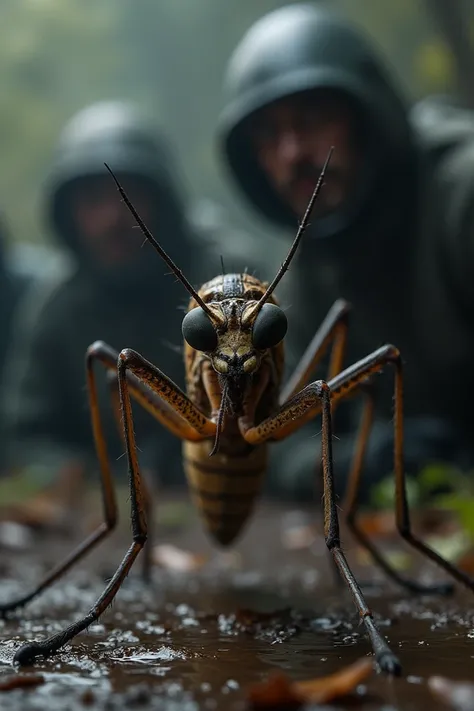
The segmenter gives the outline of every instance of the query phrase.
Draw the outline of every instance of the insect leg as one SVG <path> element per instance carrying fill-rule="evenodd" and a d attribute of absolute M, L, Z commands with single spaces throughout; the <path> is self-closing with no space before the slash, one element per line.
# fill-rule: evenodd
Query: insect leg
<path fill-rule="evenodd" d="M 367 386 L 360 389 L 365 398 L 360 427 L 352 460 L 344 502 L 341 508 L 344 513 L 347 524 L 360 545 L 368 551 L 374 561 L 385 573 L 389 577 L 401 586 L 416 594 L 450 594 L 454 591 L 452 584 L 448 583 L 429 586 L 421 584 L 402 575 L 395 569 L 391 565 L 359 526 L 357 522 L 358 498 L 362 477 L 362 466 L 374 417 L 374 386 Z"/>
<path fill-rule="evenodd" d="M 284 404 L 309 382 L 311 377 L 332 342 L 331 355 L 328 371 L 328 380 L 342 371 L 346 351 L 348 328 L 348 319 L 351 308 L 348 302 L 342 299 L 338 299 L 329 310 L 326 317 L 321 324 L 282 391 L 280 397 L 280 404 Z M 336 585 L 343 585 L 342 581 L 331 555 L 329 555 L 330 563 Z M 332 412 L 334 422 L 335 407 Z M 315 450 L 315 461 L 317 461 L 317 454 Z M 323 492 L 317 491 L 318 495 Z"/>
<path fill-rule="evenodd" d="M 134 355 L 133 364 L 131 359 L 126 374 L 129 391 L 133 398 L 138 402 L 171 432 L 181 439 L 196 442 L 215 435 L 215 424 L 199 412 L 183 392 L 156 367 L 137 353 L 128 348 L 127 353 Z M 119 354 L 103 342 L 98 341 L 91 346 L 97 357 L 109 371 L 111 392 L 116 421 L 122 438 L 124 437 L 120 400 L 118 396 L 117 361 Z M 145 580 L 149 580 L 151 576 L 151 561 L 152 543 L 150 533 L 154 523 L 153 494 L 154 490 L 153 482 L 147 479 L 146 473 L 142 473 L 141 478 L 143 495 L 147 511 L 148 535 L 144 550 L 142 574 Z M 131 369 L 134 362 L 136 373 Z M 198 432 L 194 426 L 197 422 Z M 185 412 L 191 413 L 186 417 Z"/>
<path fill-rule="evenodd" d="M 113 577 L 102 594 L 87 614 L 64 630 L 40 642 L 26 643 L 17 651 L 14 661 L 22 665 L 29 664 L 38 657 L 47 657 L 55 653 L 77 635 L 88 627 L 101 616 L 113 601 L 125 578 L 130 571 L 135 560 L 142 549 L 147 538 L 146 508 L 143 494 L 142 481 L 139 469 L 136 443 L 134 433 L 129 381 L 126 373 L 131 368 L 138 370 L 142 379 L 152 378 L 156 389 L 161 391 L 162 395 L 169 398 L 174 409 L 182 415 L 186 427 L 195 421 L 202 433 L 207 427 L 212 433 L 213 425 L 194 406 L 171 380 L 150 364 L 153 373 L 147 373 L 147 361 L 132 350 L 126 349 L 120 353 L 117 364 L 118 380 L 129 473 L 131 501 L 132 543 Z M 98 443 L 98 455 L 101 462 L 106 458 L 105 442 L 101 439 Z M 98 411 L 93 411 L 93 420 L 98 422 Z M 99 346 L 95 343 L 92 349 Z"/>
<path fill-rule="evenodd" d="M 16 609 L 23 607 L 56 581 L 76 563 L 86 555 L 115 528 L 117 521 L 117 506 L 115 493 L 99 409 L 96 381 L 96 376 L 94 372 L 94 365 L 95 353 L 89 349 L 86 356 L 86 375 L 94 442 L 100 468 L 104 521 L 97 529 L 64 560 L 45 576 L 31 592 L 16 599 L 0 606 L 0 614 L 4 615 Z"/>
<path fill-rule="evenodd" d="M 384 370 L 387 365 L 391 365 L 395 371 L 395 404 L 394 427 L 395 434 L 394 463 L 396 490 L 396 520 L 398 529 L 402 537 L 415 548 L 435 562 L 457 580 L 474 591 L 474 580 L 420 540 L 411 532 L 406 486 L 403 452 L 403 376 L 400 352 L 392 345 L 385 345 L 347 368 L 328 382 L 331 392 L 331 403 L 343 399 L 358 389 L 371 375 Z M 242 434 L 249 443 L 256 444 L 266 441 L 270 437 L 276 440 L 283 439 L 300 427 L 303 423 L 316 417 L 321 411 L 321 406 L 317 404 L 311 396 L 311 383 L 283 406 L 278 413 L 254 427 L 242 426 Z M 450 590 L 444 585 L 419 586 L 417 591 L 429 593 L 445 593 Z M 361 434 L 362 442 L 361 451 L 365 449 L 365 443 L 369 429 Z"/>
<path fill-rule="evenodd" d="M 324 498 L 324 523 L 326 544 L 333 556 L 342 578 L 348 586 L 361 619 L 364 623 L 373 648 L 376 660 L 381 670 L 387 673 L 397 675 L 401 674 L 401 668 L 398 658 L 390 649 L 375 623 L 372 613 L 366 602 L 362 592 L 342 550 L 341 545 L 334 479 L 332 451 L 331 391 L 327 383 L 321 382 L 322 420 L 322 451 Z"/>
<path fill-rule="evenodd" d="M 201 413 L 197 409 L 189 400 L 185 394 L 163 373 L 149 362 L 137 354 L 145 366 L 156 370 L 156 379 L 162 384 L 161 389 L 155 385 L 154 391 L 133 372 L 127 371 L 127 380 L 131 396 L 158 421 L 166 427 L 168 431 L 180 438 L 189 441 L 201 441 L 207 437 L 215 436 L 215 425 Z M 117 377 L 117 366 L 118 352 L 102 341 L 97 341 L 88 348 L 102 364 Z M 118 414 L 118 424 L 123 436 L 121 414 Z M 192 413 L 189 417 L 184 413 L 188 410 Z M 197 423 L 197 428 L 193 427 L 193 422 Z"/>
<path fill-rule="evenodd" d="M 264 421 L 261 425 L 247 429 L 243 434 L 246 439 L 251 442 L 263 441 L 284 427 L 285 422 L 296 417 L 303 419 L 303 415 L 310 413 L 313 415 L 322 413 L 322 456 L 324 516 L 324 530 L 326 543 L 342 578 L 352 594 L 356 608 L 365 626 L 373 648 L 377 662 L 382 670 L 390 674 L 399 674 L 401 669 L 398 659 L 392 652 L 378 629 L 360 588 L 348 564 L 341 546 L 334 480 L 332 452 L 331 388 L 325 381 L 320 380 L 312 383 L 288 402 L 277 415 Z"/>
<path fill-rule="evenodd" d="M 142 558 L 143 563 L 142 568 L 142 578 L 144 582 L 151 583 L 152 559 L 154 518 L 155 514 L 154 503 L 154 483 L 152 473 L 147 470 L 142 470 L 142 480 L 148 526 L 148 534 L 146 543 L 144 547 Z M 113 370 L 107 370 L 106 376 L 110 394 L 113 414 L 119 435 L 126 447 L 121 416 L 120 396 L 116 368 Z M 117 362 L 118 356 L 118 351 L 115 357 L 115 362 Z"/>
<path fill-rule="evenodd" d="M 396 487 L 396 518 L 398 530 L 403 538 L 414 547 L 441 567 L 453 577 L 471 590 L 474 590 L 474 580 L 420 540 L 411 531 L 407 496 L 403 454 L 403 378 L 401 357 L 398 349 L 391 345 L 385 345 L 351 366 L 329 381 L 328 385 L 332 402 L 345 398 L 370 376 L 385 369 L 388 364 L 395 369 L 395 411 L 394 422 L 395 434 L 394 463 Z M 274 439 L 283 439 L 305 422 L 312 419 L 322 411 L 322 404 L 314 398 L 314 389 L 316 383 L 307 386 L 282 407 L 276 415 L 265 420 L 257 426 L 250 426 L 244 421 L 241 426 L 242 434 L 249 443 L 256 444 L 266 441 L 270 436 Z M 443 585 L 419 586 L 418 590 L 429 593 L 438 592 L 446 592 L 450 589 Z"/>
<path fill-rule="evenodd" d="M 413 535 L 410 524 L 403 453 L 403 377 L 400 353 L 393 345 L 385 345 L 347 368 L 329 381 L 332 402 L 343 399 L 359 388 L 371 375 L 384 370 L 387 365 L 391 365 L 395 370 L 395 405 L 394 428 L 395 433 L 394 464 L 396 491 L 396 518 L 398 530 L 403 538 L 415 548 L 431 559 L 469 589 L 474 590 L 474 580 Z M 257 426 L 242 426 L 242 433 L 248 443 L 257 444 L 265 441 L 271 437 L 275 440 L 284 439 L 306 422 L 317 416 L 321 411 L 321 406 L 317 404 L 311 396 L 312 383 L 296 395 L 273 416 L 265 420 Z M 424 592 L 446 592 L 446 586 L 425 586 Z"/>
<path fill-rule="evenodd" d="M 400 534 L 410 545 L 432 560 L 458 581 L 474 592 L 474 580 L 468 575 L 437 553 L 412 533 L 406 487 L 406 479 L 403 452 L 403 368 L 400 353 L 394 346 L 386 345 L 347 369 L 342 373 L 331 380 L 329 384 L 334 397 L 343 397 L 346 387 L 354 387 L 364 370 L 372 369 L 376 362 L 382 365 L 382 370 L 387 364 L 391 364 L 395 372 L 394 395 L 394 461 L 395 483 L 395 510 L 397 527 Z M 401 584 L 419 593 L 449 594 L 452 588 L 449 584 L 436 584 L 428 586 L 423 586 L 403 578 Z M 369 550 L 380 565 L 381 556 L 379 552 L 374 553 L 375 549 L 371 544 Z M 361 430 L 360 439 L 367 440 L 370 428 L 367 428 L 365 432 Z M 381 565 L 385 572 L 394 577 L 388 570 L 388 564 L 385 560 Z"/>
<path fill-rule="evenodd" d="M 280 404 L 284 404 L 308 383 L 317 366 L 325 354 L 328 347 L 332 342 L 331 358 L 328 373 L 328 380 L 342 371 L 346 348 L 348 327 L 348 317 L 350 310 L 350 305 L 344 299 L 339 299 L 333 305 L 308 346 L 301 359 L 282 391 L 280 397 Z"/>

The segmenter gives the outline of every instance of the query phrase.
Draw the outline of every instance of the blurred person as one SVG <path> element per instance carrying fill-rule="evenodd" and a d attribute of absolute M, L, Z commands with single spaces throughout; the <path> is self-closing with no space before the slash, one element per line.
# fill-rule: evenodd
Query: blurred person
<path fill-rule="evenodd" d="M 13 247 L 7 246 L 7 224 L 5 215 L 0 213 L 0 330 L 1 334 L 0 345 L 0 376 L 4 370 L 7 352 L 18 309 L 22 299 L 35 278 L 35 269 L 20 270 L 12 258 Z M 4 438 L 0 438 L 0 472 L 3 472 L 5 464 L 5 443 Z"/>
<path fill-rule="evenodd" d="M 192 282 L 204 279 L 200 272 L 202 247 L 186 216 L 186 207 L 170 150 L 164 137 L 151 129 L 134 105 L 120 101 L 102 101 L 85 108 L 71 119 L 60 136 L 43 196 L 47 217 L 57 239 L 73 257 L 66 272 L 43 280 L 24 303 L 9 356 L 4 402 L 9 471 L 27 473 L 38 485 L 38 494 L 20 506 L 16 513 L 36 525 L 69 516 L 67 505 L 74 506 L 85 475 L 90 479 L 98 467 L 93 441 L 86 386 L 85 355 L 88 345 L 101 339 L 118 351 L 126 347 L 134 348 L 184 388 L 184 365 L 179 350 L 182 341 L 180 305 L 187 306 L 187 296 L 159 257 L 143 239 L 134 219 L 122 200 L 104 162 L 110 166 L 151 231 Z M 162 484 L 182 484 L 180 443 L 138 405 L 134 406 L 134 414 L 142 467 L 158 475 Z M 113 414 L 105 369 L 97 362 L 96 367 L 100 406 L 110 460 L 119 480 L 126 477 L 124 449 Z"/>
<path fill-rule="evenodd" d="M 0 326 L 2 337 L 0 341 L 0 370 L 3 370 L 11 331 L 14 321 L 16 308 L 32 279 L 32 272 L 20 272 L 12 266 L 10 255 L 11 250 L 7 243 L 7 227 L 5 215 L 0 213 L 0 283 L 1 287 L 0 312 Z"/>
<path fill-rule="evenodd" d="M 474 114 L 444 97 L 429 97 L 411 107 L 375 47 L 365 34 L 331 9 L 305 4 L 296 4 L 278 9 L 260 18 L 245 34 L 229 60 L 225 80 L 225 101 L 218 128 L 219 151 L 241 195 L 273 229 L 285 230 L 289 242 L 293 239 L 331 146 L 335 146 L 324 186 L 315 205 L 314 216 L 290 270 L 282 282 L 283 304 L 288 304 L 290 361 L 294 367 L 332 304 L 341 297 L 351 303 L 346 366 L 387 342 L 398 346 L 405 364 L 405 451 L 407 472 L 414 474 L 434 460 L 471 468 L 474 458 L 471 429 L 474 392 L 474 173 Z M 312 424 L 277 447 L 274 461 L 275 487 L 283 493 L 305 500 L 313 493 L 317 433 Z M 364 472 L 366 497 L 371 484 L 393 471 L 393 374 L 377 377 L 376 423 L 371 436 Z M 342 491 L 353 451 L 358 399 L 351 407 L 352 434 L 334 442 L 336 478 Z M 326 377 L 326 372 L 318 369 L 313 378 Z"/>

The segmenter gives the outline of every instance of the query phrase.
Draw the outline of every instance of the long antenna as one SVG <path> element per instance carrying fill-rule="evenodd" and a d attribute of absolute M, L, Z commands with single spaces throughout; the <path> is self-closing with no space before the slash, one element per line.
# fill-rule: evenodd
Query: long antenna
<path fill-rule="evenodd" d="M 136 209 L 130 200 L 113 172 L 107 163 L 103 163 L 112 177 L 121 195 L 124 202 L 136 220 L 143 234 L 152 245 L 166 263 L 191 295 L 203 310 L 214 320 L 214 316 L 212 312 L 204 301 L 186 278 L 183 273 L 175 264 L 171 258 L 164 250 L 154 237 L 138 213 Z"/>
<path fill-rule="evenodd" d="M 260 299 L 257 307 L 258 311 L 268 299 L 273 292 L 287 270 L 295 254 L 304 233 L 309 223 L 309 218 L 318 195 L 323 185 L 325 174 L 335 147 L 331 146 L 328 155 L 322 169 L 316 185 L 309 203 L 292 245 L 287 255 L 278 272 Z"/>

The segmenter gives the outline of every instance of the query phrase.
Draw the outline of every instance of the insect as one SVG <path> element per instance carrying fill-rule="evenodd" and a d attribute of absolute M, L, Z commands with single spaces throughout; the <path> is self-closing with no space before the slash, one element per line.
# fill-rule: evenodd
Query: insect
<path fill-rule="evenodd" d="M 365 387 L 369 378 L 391 366 L 395 372 L 395 438 L 396 516 L 400 534 L 413 546 L 441 566 L 456 579 L 473 588 L 473 581 L 412 534 L 406 493 L 403 457 L 403 379 L 400 352 L 392 345 L 385 345 L 343 370 L 348 324 L 349 305 L 341 300 L 336 302 L 315 334 L 290 381 L 281 389 L 284 361 L 283 344 L 287 329 L 287 318 L 274 297 L 274 291 L 287 270 L 301 240 L 324 179 L 324 175 L 332 153 L 331 149 L 291 248 L 274 279 L 266 284 L 248 274 L 227 274 L 216 277 L 196 291 L 151 234 L 108 166 L 120 194 L 145 236 L 190 294 L 189 308 L 182 322 L 187 389 L 185 394 L 165 374 L 130 347 L 118 353 L 101 341 L 90 345 L 85 359 L 93 434 L 100 467 L 105 520 L 92 536 L 49 574 L 32 592 L 1 607 L 3 615 L 26 604 L 63 574 L 111 531 L 118 520 L 115 494 L 97 402 L 94 362 L 101 362 L 116 378 L 120 399 L 120 409 L 129 472 L 131 499 L 132 543 L 105 590 L 88 613 L 62 631 L 42 641 L 24 644 L 16 653 L 15 662 L 23 665 L 53 654 L 97 620 L 111 604 L 147 539 L 146 495 L 138 463 L 132 411 L 132 397 L 183 442 L 184 467 L 192 498 L 210 535 L 221 545 L 232 544 L 250 515 L 265 474 L 268 442 L 284 439 L 308 421 L 322 415 L 321 442 L 325 540 L 337 570 L 350 591 L 373 648 L 379 667 L 387 673 L 400 674 L 400 663 L 381 634 L 341 548 L 332 459 L 332 411 L 340 400 L 361 390 L 366 396 L 361 428 L 351 470 L 345 508 L 353 532 L 387 574 L 412 592 L 448 594 L 453 586 L 445 584 L 425 586 L 402 577 L 360 531 L 356 522 L 357 500 L 365 449 L 373 416 L 373 392 Z M 328 348 L 332 346 L 328 380 L 311 381 L 311 374 Z"/>

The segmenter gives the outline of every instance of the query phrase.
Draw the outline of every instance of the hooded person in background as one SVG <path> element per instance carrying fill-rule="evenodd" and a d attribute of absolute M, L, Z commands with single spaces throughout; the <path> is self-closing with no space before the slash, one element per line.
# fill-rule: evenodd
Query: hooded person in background
<path fill-rule="evenodd" d="M 0 214 L 0 291 L 1 295 L 0 302 L 0 376 L 4 371 L 5 363 L 17 312 L 21 300 L 34 280 L 34 274 L 30 271 L 20 271 L 17 265 L 13 264 L 12 256 L 6 244 L 7 238 L 6 218 Z M 5 465 L 5 441 L 3 436 L 0 440 L 0 471 L 3 472 Z"/>
<path fill-rule="evenodd" d="M 134 106 L 123 101 L 98 102 L 76 114 L 65 127 L 59 140 L 45 193 L 46 214 L 58 240 L 71 254 L 70 268 L 58 278 L 43 280 L 23 305 L 10 353 L 4 400 L 5 428 L 10 472 L 27 470 L 43 492 L 23 505 L 26 518 L 50 520 L 52 515 L 47 503 L 50 484 L 63 492 L 58 513 L 60 517 L 68 496 L 73 507 L 76 493 L 75 483 L 93 475 L 98 466 L 93 441 L 86 386 L 85 355 L 88 346 L 100 339 L 118 351 L 126 347 L 134 348 L 184 388 L 184 365 L 179 350 L 182 340 L 179 306 L 188 304 L 181 284 L 171 277 L 161 259 L 145 241 L 103 163 L 109 164 L 148 227 L 193 284 L 205 280 L 200 272 L 202 245 L 188 222 L 172 156 L 164 138 L 152 131 Z M 139 406 L 135 406 L 134 416 L 142 467 L 158 475 L 163 484 L 183 483 L 180 442 Z M 110 460 L 119 478 L 125 479 L 123 446 L 113 414 L 110 389 L 103 367 L 96 365 L 99 402 Z"/>
<path fill-rule="evenodd" d="M 16 309 L 21 299 L 32 279 L 31 273 L 21 273 L 12 266 L 7 243 L 7 229 L 5 217 L 0 212 L 0 280 L 1 288 L 0 311 L 0 331 L 2 335 L 0 342 L 0 371 L 3 371 L 10 337 L 11 330 L 13 326 Z"/>
<path fill-rule="evenodd" d="M 472 426 L 474 327 L 474 114 L 449 100 L 430 97 L 410 108 L 385 64 L 366 35 L 330 9 L 300 3 L 275 10 L 258 20 L 242 39 L 228 63 L 225 84 L 225 105 L 219 124 L 219 148 L 230 173 L 245 199 L 271 225 L 288 231 L 288 240 L 293 239 L 331 145 L 335 147 L 323 188 L 317 200 L 310 225 L 279 293 L 284 305 L 289 304 L 289 361 L 295 366 L 331 305 L 341 296 L 351 304 L 346 366 L 388 342 L 399 347 L 405 364 L 405 444 L 406 470 L 413 475 L 430 462 L 441 460 L 462 467 L 473 466 Z M 275 485 L 283 493 L 305 500 L 313 493 L 316 451 L 314 423 L 274 448 Z M 389 374 L 377 378 L 376 424 L 372 432 L 364 470 L 366 485 L 393 472 L 393 377 Z M 354 445 L 354 434 L 334 440 L 336 478 L 342 492 Z M 357 405 L 349 406 L 355 433 Z M 326 372 L 318 369 L 313 378 L 326 377 Z"/>

